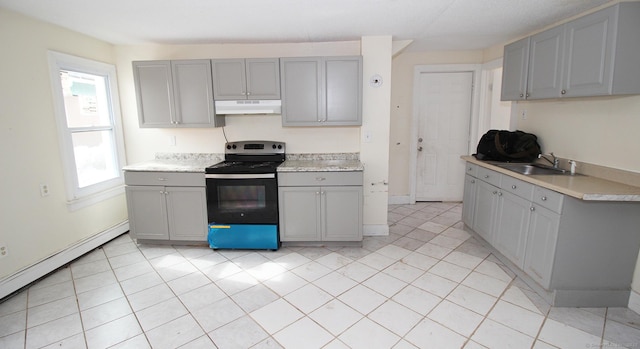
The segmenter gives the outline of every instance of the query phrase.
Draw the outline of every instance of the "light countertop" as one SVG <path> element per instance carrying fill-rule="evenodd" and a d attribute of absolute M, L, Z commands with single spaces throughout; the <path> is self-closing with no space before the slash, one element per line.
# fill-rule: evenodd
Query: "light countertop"
<path fill-rule="evenodd" d="M 358 160 L 287 160 L 277 168 L 277 172 L 311 172 L 318 171 L 316 172 L 328 171 L 364 171 L 364 165 Z"/>
<path fill-rule="evenodd" d="M 467 162 L 475 164 L 538 186 L 552 190 L 579 199 L 587 201 L 640 201 L 640 187 L 633 186 L 592 176 L 580 175 L 573 176 L 569 175 L 523 175 L 494 165 L 490 163 L 478 160 L 472 156 L 462 156 L 461 158 Z"/>
<path fill-rule="evenodd" d="M 223 154 L 175 154 L 169 153 L 165 154 L 157 154 L 155 159 L 144 162 L 128 165 L 123 167 L 123 171 L 175 172 L 200 172 L 204 173 L 206 167 L 210 166 L 223 161 Z"/>

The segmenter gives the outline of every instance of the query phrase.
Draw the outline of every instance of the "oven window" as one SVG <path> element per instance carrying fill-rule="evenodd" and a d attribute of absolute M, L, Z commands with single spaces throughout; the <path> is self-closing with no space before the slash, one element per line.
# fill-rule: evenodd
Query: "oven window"
<path fill-rule="evenodd" d="M 231 185 L 227 186 L 221 184 L 218 188 L 218 208 L 227 210 L 242 209 L 261 209 L 266 207 L 266 190 L 264 185 Z"/>

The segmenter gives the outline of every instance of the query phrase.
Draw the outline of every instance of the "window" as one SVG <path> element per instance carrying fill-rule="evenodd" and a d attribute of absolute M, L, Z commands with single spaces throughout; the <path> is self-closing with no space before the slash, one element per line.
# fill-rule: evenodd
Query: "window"
<path fill-rule="evenodd" d="M 123 146 L 116 81 L 115 66 L 86 59 L 49 51 L 49 61 L 53 95 L 60 142 L 61 156 L 64 166 L 67 196 L 70 209 L 75 210 L 123 192 L 123 181 L 121 169 L 123 162 Z"/>

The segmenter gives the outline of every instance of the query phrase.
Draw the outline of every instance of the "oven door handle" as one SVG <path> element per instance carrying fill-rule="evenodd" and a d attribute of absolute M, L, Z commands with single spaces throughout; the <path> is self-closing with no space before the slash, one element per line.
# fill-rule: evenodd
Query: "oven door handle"
<path fill-rule="evenodd" d="M 276 178 L 276 174 L 272 173 L 268 173 L 266 174 L 205 174 L 205 179 L 263 179 Z"/>

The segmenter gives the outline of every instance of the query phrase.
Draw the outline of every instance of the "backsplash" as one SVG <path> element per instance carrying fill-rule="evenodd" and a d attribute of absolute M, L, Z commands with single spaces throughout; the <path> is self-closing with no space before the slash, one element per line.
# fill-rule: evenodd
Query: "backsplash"
<path fill-rule="evenodd" d="M 286 160 L 359 160 L 359 153 L 307 153 L 303 154 L 291 153 L 287 153 L 286 156 Z"/>
<path fill-rule="evenodd" d="M 156 153 L 155 158 L 157 160 L 167 160 L 190 161 L 197 161 L 210 162 L 214 163 L 224 160 L 224 154 L 214 153 Z"/>

